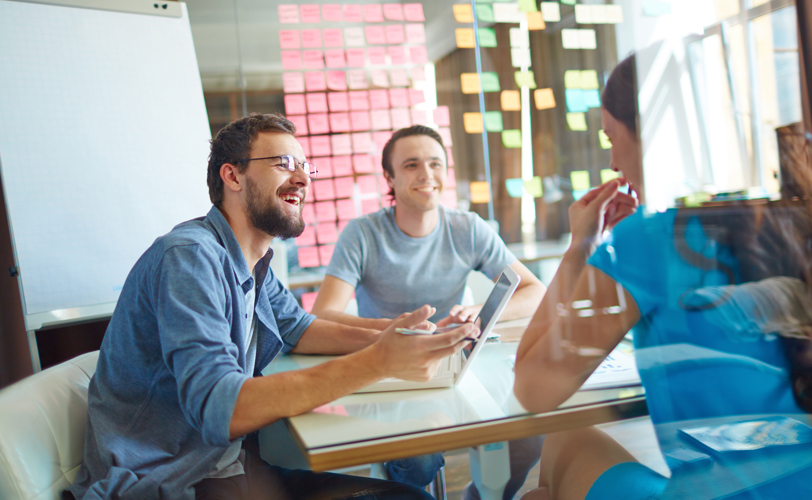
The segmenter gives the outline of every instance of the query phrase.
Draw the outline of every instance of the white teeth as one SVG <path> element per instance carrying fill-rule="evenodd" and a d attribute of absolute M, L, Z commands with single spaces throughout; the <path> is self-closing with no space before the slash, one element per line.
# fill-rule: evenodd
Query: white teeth
<path fill-rule="evenodd" d="M 433 187 L 420 187 L 422 188 L 417 188 L 417 191 L 422 192 L 431 192 L 435 190 L 435 188 Z"/>
<path fill-rule="evenodd" d="M 298 197 L 293 195 L 281 195 L 280 198 L 284 201 L 289 201 L 293 202 L 294 205 L 298 205 L 300 201 Z"/>

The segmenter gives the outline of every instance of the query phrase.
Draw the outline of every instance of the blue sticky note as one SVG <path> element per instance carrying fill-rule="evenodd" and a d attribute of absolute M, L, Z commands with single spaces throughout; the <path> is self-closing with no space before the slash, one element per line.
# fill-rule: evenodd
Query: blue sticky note
<path fill-rule="evenodd" d="M 586 194 L 586 193 L 590 190 L 587 189 L 583 190 L 575 190 L 572 192 L 574 200 L 578 200 Z"/>
<path fill-rule="evenodd" d="M 598 90 L 582 90 L 583 102 L 587 108 L 597 108 L 601 107 L 600 94 Z"/>
<path fill-rule="evenodd" d="M 524 183 L 521 178 L 513 178 L 505 180 L 507 190 L 510 197 L 515 198 L 521 198 L 523 194 L 523 189 Z"/>
<path fill-rule="evenodd" d="M 584 101 L 584 91 L 580 89 L 565 89 L 565 95 L 568 112 L 575 113 L 586 112 L 588 109 Z"/>

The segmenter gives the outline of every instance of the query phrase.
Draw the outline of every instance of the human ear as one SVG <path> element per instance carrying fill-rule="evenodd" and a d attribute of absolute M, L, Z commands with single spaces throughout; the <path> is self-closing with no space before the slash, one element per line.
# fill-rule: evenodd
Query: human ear
<path fill-rule="evenodd" d="M 238 170 L 235 165 L 228 163 L 224 163 L 221 167 L 220 172 L 220 176 L 225 188 L 235 192 L 242 191 L 242 186 Z"/>
<path fill-rule="evenodd" d="M 393 178 L 389 173 L 388 171 L 384 170 L 383 174 L 385 179 L 386 179 L 388 186 L 393 189 L 394 187 L 394 183 Z"/>

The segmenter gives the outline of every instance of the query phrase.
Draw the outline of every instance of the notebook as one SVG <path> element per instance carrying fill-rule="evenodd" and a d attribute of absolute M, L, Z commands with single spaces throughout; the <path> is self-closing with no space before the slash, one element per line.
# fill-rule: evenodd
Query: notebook
<path fill-rule="evenodd" d="M 718 454 L 732 453 L 750 451 L 773 447 L 803 444 L 812 442 L 812 428 L 794 419 L 781 416 L 772 416 L 764 418 L 710 426 L 680 429 L 678 433 L 682 439 L 707 451 Z"/>

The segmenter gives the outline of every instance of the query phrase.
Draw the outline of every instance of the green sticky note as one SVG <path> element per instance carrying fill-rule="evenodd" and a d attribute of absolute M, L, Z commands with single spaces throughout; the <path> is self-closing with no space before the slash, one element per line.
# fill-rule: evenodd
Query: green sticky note
<path fill-rule="evenodd" d="M 560 3 L 566 5 L 574 5 L 576 4 L 576 0 L 561 0 Z"/>
<path fill-rule="evenodd" d="M 500 92 L 501 90 L 498 74 L 495 72 L 482 72 L 480 79 L 481 87 L 483 92 Z"/>
<path fill-rule="evenodd" d="M 610 169 L 602 169 L 600 172 L 601 180 L 601 184 L 605 183 L 609 181 L 620 177 L 620 173 L 614 171 Z"/>
<path fill-rule="evenodd" d="M 593 70 L 581 70 L 580 73 L 580 82 L 579 87 L 585 90 L 599 89 L 599 84 L 598 80 L 597 71 Z"/>
<path fill-rule="evenodd" d="M 538 11 L 535 0 L 519 0 L 518 2 L 519 6 L 519 10 L 523 12 L 536 12 Z"/>
<path fill-rule="evenodd" d="M 479 22 L 495 22 L 495 20 L 492 5 L 477 5 L 475 10 L 478 23 Z"/>
<path fill-rule="evenodd" d="M 584 170 L 579 171 L 573 171 L 570 173 L 570 177 L 573 191 L 590 190 L 590 179 L 589 172 Z"/>
<path fill-rule="evenodd" d="M 515 129 L 502 131 L 502 140 L 504 147 L 509 148 L 520 148 L 522 144 L 521 130 Z"/>
<path fill-rule="evenodd" d="M 507 190 L 510 197 L 515 198 L 521 198 L 523 194 L 524 183 L 521 178 L 514 178 L 505 180 Z"/>
<path fill-rule="evenodd" d="M 566 70 L 565 73 L 565 89 L 581 89 L 581 77 L 580 75 L 581 71 L 577 70 Z"/>
<path fill-rule="evenodd" d="M 566 119 L 569 126 L 571 130 L 576 131 L 586 131 L 587 127 L 586 118 L 584 113 L 567 113 Z"/>
<path fill-rule="evenodd" d="M 587 108 L 597 108 L 601 107 L 601 102 L 599 90 L 594 90 L 581 90 L 584 104 Z"/>
<path fill-rule="evenodd" d="M 479 28 L 478 30 L 480 47 L 485 48 L 490 48 L 497 47 L 497 40 L 495 30 L 491 28 Z"/>
<path fill-rule="evenodd" d="M 612 145 L 610 140 L 603 129 L 602 129 L 600 130 L 599 131 L 599 137 L 600 145 L 602 149 L 611 149 Z"/>
<path fill-rule="evenodd" d="M 484 114 L 484 122 L 485 130 L 489 132 L 500 132 L 504 131 L 502 115 L 501 111 L 486 111 Z"/>
<path fill-rule="evenodd" d="M 524 181 L 524 187 L 528 194 L 534 198 L 538 198 L 543 195 L 542 178 L 538 176 L 534 176 L 531 180 Z"/>
<path fill-rule="evenodd" d="M 516 84 L 520 87 L 527 87 L 531 89 L 536 89 L 536 84 L 533 71 L 515 71 L 515 78 Z"/>

